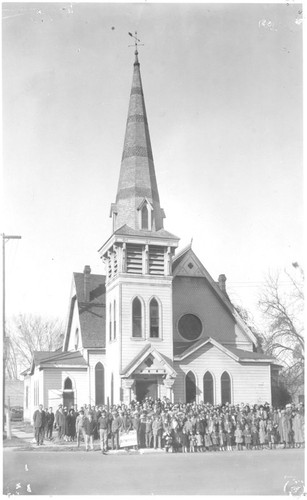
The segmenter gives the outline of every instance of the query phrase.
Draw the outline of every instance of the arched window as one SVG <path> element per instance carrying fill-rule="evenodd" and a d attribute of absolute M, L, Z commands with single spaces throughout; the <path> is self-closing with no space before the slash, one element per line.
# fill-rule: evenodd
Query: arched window
<path fill-rule="evenodd" d="M 159 305 L 156 299 L 154 298 L 153 298 L 150 303 L 150 337 L 153 338 L 158 338 L 159 336 Z"/>
<path fill-rule="evenodd" d="M 213 382 L 213 378 L 210 372 L 207 371 L 204 376 L 203 379 L 203 399 L 204 403 L 209 403 L 213 405 L 214 403 Z"/>
<path fill-rule="evenodd" d="M 229 374 L 225 371 L 223 373 L 221 377 L 221 403 L 223 404 L 228 403 L 226 402 L 231 403 L 231 382 Z"/>
<path fill-rule="evenodd" d="M 114 381 L 113 372 L 111 375 L 111 404 L 113 407 L 114 401 Z"/>
<path fill-rule="evenodd" d="M 78 348 L 79 342 L 79 330 L 80 329 L 76 328 L 75 335 L 75 350 L 79 349 Z"/>
<path fill-rule="evenodd" d="M 140 299 L 136 297 L 133 301 L 132 308 L 132 315 L 133 319 L 132 324 L 132 336 L 135 337 L 142 337 L 142 305 Z"/>
<path fill-rule="evenodd" d="M 95 367 L 95 403 L 96 405 L 100 405 L 104 404 L 104 368 L 101 362 L 98 362 Z"/>
<path fill-rule="evenodd" d="M 141 219 L 142 229 L 149 229 L 148 224 L 148 210 L 146 202 L 142 208 L 141 213 Z"/>
<path fill-rule="evenodd" d="M 111 342 L 112 338 L 112 307 L 110 303 L 109 310 L 109 339 Z"/>
<path fill-rule="evenodd" d="M 113 319 L 113 337 L 115 341 L 116 338 L 116 302 L 114 299 Z"/>
<path fill-rule="evenodd" d="M 195 376 L 193 372 L 189 371 L 186 376 L 185 382 L 186 390 L 186 403 L 191 403 L 195 401 L 196 399 L 196 381 Z"/>
<path fill-rule="evenodd" d="M 67 377 L 64 382 L 64 390 L 72 390 L 72 382 L 70 378 L 68 377 Z"/>

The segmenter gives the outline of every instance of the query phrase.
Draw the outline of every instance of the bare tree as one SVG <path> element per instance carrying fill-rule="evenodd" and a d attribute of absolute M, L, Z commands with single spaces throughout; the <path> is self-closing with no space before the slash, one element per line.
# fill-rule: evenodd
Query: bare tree
<path fill-rule="evenodd" d="M 235 305 L 234 307 L 240 316 L 244 321 L 256 338 L 257 342 L 258 343 L 254 346 L 257 352 L 262 353 L 263 353 L 263 345 L 264 339 L 262 333 L 261 333 L 258 325 L 256 324 L 254 319 L 252 313 L 242 306 L 240 305 Z"/>
<path fill-rule="evenodd" d="M 274 275 L 268 275 L 259 303 L 261 309 L 267 324 L 267 330 L 264 336 L 264 350 L 277 358 L 284 367 L 282 375 L 288 389 L 293 396 L 298 388 L 303 385 L 304 377 L 304 329 L 303 320 L 304 298 L 303 285 L 304 287 L 304 274 L 302 268 L 294 262 L 292 271 L 279 272 Z M 286 278 L 289 286 L 284 289 L 282 280 Z"/>
<path fill-rule="evenodd" d="M 40 316 L 28 315 L 22 314 L 14 317 L 9 327 L 9 337 L 7 358 L 6 371 L 8 378 L 18 378 L 20 371 L 30 366 L 34 351 L 53 351 L 59 348 L 62 344 L 64 331 L 62 323 L 58 319 L 54 320 L 44 319 Z"/>

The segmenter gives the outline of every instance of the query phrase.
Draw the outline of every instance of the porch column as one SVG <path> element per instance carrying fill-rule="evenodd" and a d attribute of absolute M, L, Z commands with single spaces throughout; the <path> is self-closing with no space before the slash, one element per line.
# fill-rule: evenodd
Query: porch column
<path fill-rule="evenodd" d="M 135 381 L 134 379 L 128 378 L 124 378 L 122 379 L 123 397 L 123 402 L 128 405 L 131 401 L 134 398 L 130 397 L 132 396 L 131 392 L 132 392 Z"/>
<path fill-rule="evenodd" d="M 163 381 L 166 391 L 166 396 L 171 402 L 171 403 L 175 402 L 173 400 L 173 390 L 172 388 L 174 384 L 175 380 L 175 378 L 171 378 L 170 376 L 167 376 Z"/>

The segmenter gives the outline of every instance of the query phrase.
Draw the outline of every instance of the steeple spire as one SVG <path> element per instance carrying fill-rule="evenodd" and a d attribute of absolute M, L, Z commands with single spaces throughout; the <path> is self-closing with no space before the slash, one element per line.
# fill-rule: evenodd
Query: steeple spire
<path fill-rule="evenodd" d="M 141 78 L 137 46 L 138 39 L 129 33 L 135 40 L 135 56 L 132 85 L 129 104 L 128 114 L 117 194 L 116 203 L 112 204 L 111 211 L 113 218 L 113 230 L 115 231 L 124 225 L 126 225 L 135 230 L 157 231 L 163 227 L 163 221 L 164 213 L 160 206 L 160 204 L 148 125 Z"/>

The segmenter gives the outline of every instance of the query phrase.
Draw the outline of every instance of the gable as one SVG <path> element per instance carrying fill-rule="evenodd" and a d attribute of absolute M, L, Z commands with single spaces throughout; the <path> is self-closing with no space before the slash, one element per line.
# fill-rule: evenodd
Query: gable
<path fill-rule="evenodd" d="M 180 319 L 186 315 L 192 315 L 198 318 L 201 323 L 201 331 L 200 336 L 192 340 L 206 339 L 205 338 L 211 337 L 222 343 L 230 343 L 236 345 L 244 344 L 246 348 L 252 348 L 252 343 L 241 331 L 238 327 L 235 319 L 231 313 L 225 306 L 219 297 L 215 294 L 205 277 L 191 276 L 176 276 L 173 281 L 173 334 L 174 342 L 183 341 L 187 341 L 180 331 Z"/>
<path fill-rule="evenodd" d="M 222 292 L 218 285 L 213 279 L 193 251 L 189 245 L 173 259 L 172 269 L 174 277 L 173 284 L 173 304 L 174 308 L 177 312 L 174 316 L 174 340 L 181 338 L 177 326 L 179 319 L 181 309 L 181 314 L 191 312 L 189 313 L 202 316 L 203 328 L 203 337 L 210 336 L 224 342 L 236 343 L 247 349 L 253 350 L 253 344 L 257 345 L 257 340 L 254 335 L 237 312 L 226 294 Z M 207 323 L 207 329 L 204 327 Z"/>
<path fill-rule="evenodd" d="M 184 255 L 180 262 L 178 262 L 175 268 L 173 271 L 174 276 L 194 276 L 203 277 L 205 276 L 202 269 L 202 266 L 199 265 L 198 259 L 196 259 L 196 256 L 192 253 L 194 252 L 188 252 L 188 253 Z"/>
<path fill-rule="evenodd" d="M 136 375 L 140 374 L 145 375 L 156 374 L 169 375 L 175 377 L 176 373 L 175 371 L 162 354 L 149 344 L 144 347 L 126 367 L 122 370 L 121 375 L 125 377 L 129 377 L 133 374 Z"/>

